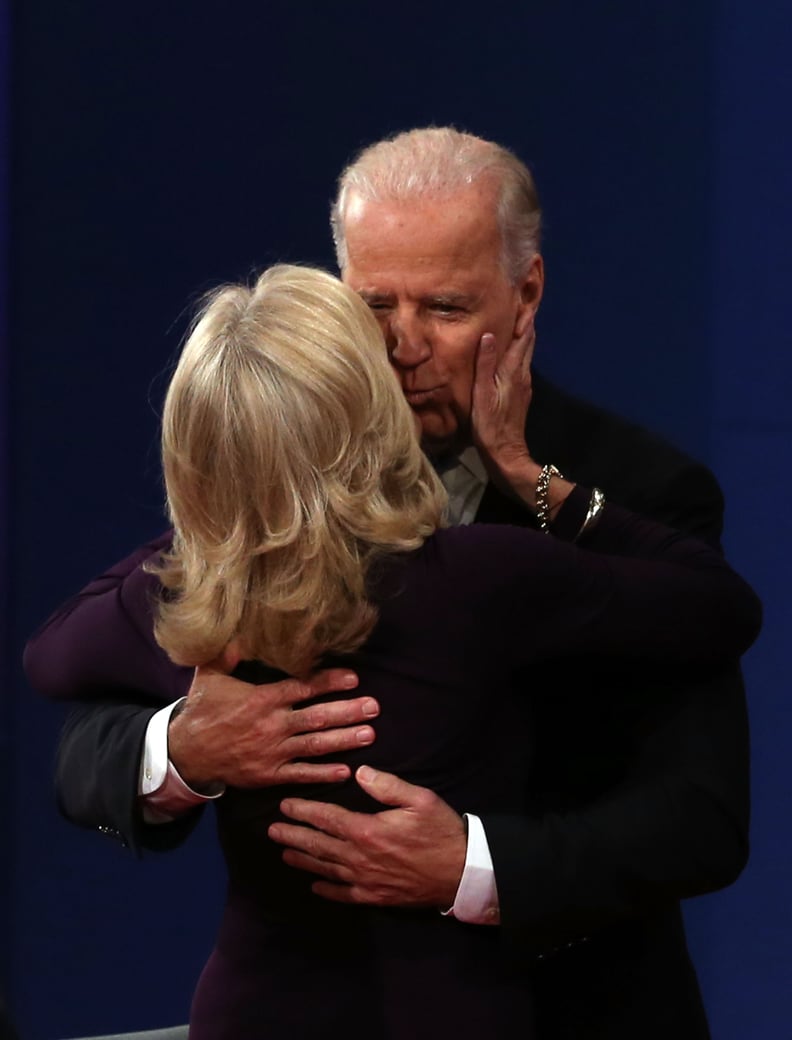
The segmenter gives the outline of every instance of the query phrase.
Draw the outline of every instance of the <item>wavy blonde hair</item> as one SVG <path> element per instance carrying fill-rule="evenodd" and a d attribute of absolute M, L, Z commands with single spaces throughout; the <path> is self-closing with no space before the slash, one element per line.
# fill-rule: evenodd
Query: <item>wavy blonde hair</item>
<path fill-rule="evenodd" d="M 446 493 L 420 448 L 414 419 L 388 363 L 381 332 L 366 304 L 334 277 L 316 269 L 279 265 L 263 273 L 252 289 L 238 284 L 214 291 L 195 322 L 169 386 L 163 415 L 162 454 L 169 512 L 175 529 L 174 548 L 155 569 L 166 590 L 156 624 L 157 640 L 175 662 L 193 666 L 216 658 L 232 640 L 238 640 L 245 657 L 260 660 L 294 675 L 305 674 L 328 652 L 351 652 L 360 646 L 374 626 L 377 611 L 367 597 L 366 581 L 372 562 L 383 554 L 415 550 L 441 523 Z"/>

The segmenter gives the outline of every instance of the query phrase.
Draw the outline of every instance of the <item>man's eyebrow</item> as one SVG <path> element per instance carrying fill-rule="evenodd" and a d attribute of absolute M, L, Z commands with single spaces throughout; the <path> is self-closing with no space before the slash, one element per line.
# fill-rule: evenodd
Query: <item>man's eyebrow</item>
<path fill-rule="evenodd" d="M 455 306 L 462 306 L 470 304 L 476 297 L 472 294 L 468 293 L 449 291 L 451 292 L 439 292 L 428 294 L 424 297 L 425 302 Z"/>
<path fill-rule="evenodd" d="M 373 289 L 361 289 L 356 292 L 366 303 L 381 301 L 385 301 L 391 299 L 391 294 Z"/>

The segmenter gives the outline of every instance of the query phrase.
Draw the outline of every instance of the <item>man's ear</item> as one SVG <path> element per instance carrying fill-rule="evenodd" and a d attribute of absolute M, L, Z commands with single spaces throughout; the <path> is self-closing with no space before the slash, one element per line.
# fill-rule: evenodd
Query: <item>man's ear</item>
<path fill-rule="evenodd" d="M 536 254 L 531 261 L 529 266 L 523 276 L 518 280 L 517 287 L 519 294 L 519 302 L 514 331 L 515 338 L 522 336 L 528 331 L 534 320 L 542 298 L 544 283 L 544 269 L 542 255 Z"/>

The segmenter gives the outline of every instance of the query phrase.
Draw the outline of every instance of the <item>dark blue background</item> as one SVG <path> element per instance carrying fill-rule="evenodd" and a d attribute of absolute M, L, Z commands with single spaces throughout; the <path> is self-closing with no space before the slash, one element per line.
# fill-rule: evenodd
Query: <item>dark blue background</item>
<path fill-rule="evenodd" d="M 43 1040 L 186 1020 L 191 986 L 210 945 L 223 890 L 210 819 L 184 850 L 140 862 L 97 835 L 79 832 L 58 818 L 51 793 L 51 760 L 61 714 L 26 690 L 18 664 L 24 638 L 49 610 L 97 571 L 161 527 L 156 416 L 169 363 L 185 327 L 185 304 L 209 286 L 280 258 L 332 264 L 326 211 L 340 167 L 361 144 L 409 126 L 451 122 L 514 147 L 536 172 L 546 211 L 547 296 L 540 316 L 537 363 L 565 385 L 660 430 L 713 465 L 728 495 L 727 547 L 767 603 L 766 632 L 746 663 L 753 723 L 755 819 L 752 864 L 734 888 L 688 907 L 691 938 L 717 1040 L 780 1037 L 792 1019 L 792 942 L 788 659 L 781 649 L 790 628 L 789 581 L 792 360 L 787 316 L 792 258 L 792 139 L 789 132 L 792 7 L 779 2 L 675 0 L 490 3 L 246 3 L 25 0 L 13 8 L 0 1 L 0 130 L 3 142 L 0 293 L 2 316 L 0 463 L 5 577 L 4 697 L 0 719 L 4 978 L 25 1039 Z"/>

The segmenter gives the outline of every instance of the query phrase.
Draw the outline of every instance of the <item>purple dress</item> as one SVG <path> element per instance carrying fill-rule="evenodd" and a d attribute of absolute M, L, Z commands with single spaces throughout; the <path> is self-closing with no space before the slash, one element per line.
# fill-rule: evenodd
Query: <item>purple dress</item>
<path fill-rule="evenodd" d="M 361 651 L 343 660 L 359 673 L 361 691 L 375 695 L 382 706 L 374 745 L 342 756 L 352 767 L 365 762 L 432 789 L 459 811 L 525 813 L 525 796 L 532 744 L 531 667 L 539 662 L 595 655 L 656 662 L 659 667 L 737 658 L 757 634 L 760 612 L 755 596 L 712 548 L 612 506 L 606 508 L 584 551 L 565 543 L 581 526 L 589 495 L 579 487 L 560 511 L 554 539 L 522 528 L 480 525 L 439 531 L 416 553 L 390 557 L 377 568 L 371 591 L 380 612 L 377 625 Z M 197 986 L 191 1017 L 191 1040 L 305 1040 L 341 1036 L 354 1040 L 418 1040 L 447 1034 L 455 1040 L 532 1036 L 531 980 L 500 950 L 499 929 L 464 925 L 433 910 L 387 910 L 331 904 L 310 893 L 311 877 L 285 866 L 267 831 L 285 794 L 324 799 L 364 811 L 381 809 L 351 781 L 343 785 L 227 791 L 217 804 L 219 835 L 228 868 L 228 897 L 216 945 Z M 157 584 L 139 568 L 137 559 L 77 607 L 84 643 L 71 630 L 72 662 L 59 654 L 65 688 L 84 688 L 118 681 L 162 692 L 163 702 L 174 696 L 172 673 L 150 635 L 150 601 Z M 239 676 L 265 681 L 272 676 L 261 665 L 245 664 Z"/>

